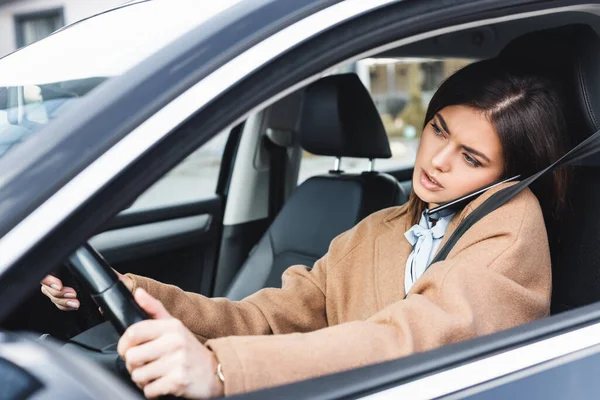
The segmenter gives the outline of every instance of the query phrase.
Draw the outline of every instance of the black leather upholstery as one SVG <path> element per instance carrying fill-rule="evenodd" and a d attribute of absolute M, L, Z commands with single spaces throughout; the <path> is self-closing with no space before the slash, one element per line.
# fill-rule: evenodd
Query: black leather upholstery
<path fill-rule="evenodd" d="M 506 46 L 501 53 L 501 57 L 507 57 L 517 61 L 521 68 L 550 77 L 560 84 L 565 97 L 564 101 L 571 139 L 574 145 L 582 141 L 599 128 L 598 109 L 600 102 L 600 72 L 600 37 L 590 26 L 577 24 L 530 33 L 514 40 Z"/>
<path fill-rule="evenodd" d="M 301 145 L 307 151 L 316 155 L 340 157 L 377 158 L 391 158 L 391 152 L 387 135 L 378 112 L 368 92 L 356 74 L 344 74 L 325 77 L 306 89 L 299 127 Z"/>
<path fill-rule="evenodd" d="M 325 175 L 312 177 L 300 185 L 290 197 L 242 267 L 226 294 L 231 300 L 239 300 L 265 287 L 281 287 L 281 275 L 290 266 L 300 264 L 310 267 L 327 252 L 329 244 L 336 236 L 349 229 L 366 216 L 381 209 L 406 203 L 408 196 L 396 179 L 388 175 L 375 172 L 365 172 L 361 174 L 332 173 Z M 312 84 L 307 90 L 300 124 L 302 128 L 301 143 L 312 152 L 325 155 L 340 156 L 383 157 L 389 154 L 389 145 L 385 131 L 381 134 L 382 124 L 378 113 L 367 91 L 355 75 L 344 75 L 340 77 L 327 77 Z M 339 105 L 340 93 L 345 97 L 344 103 L 349 99 L 362 107 L 349 104 Z"/>
<path fill-rule="evenodd" d="M 522 65 L 527 69 L 552 77 L 561 83 L 570 138 L 573 146 L 599 129 L 600 104 L 600 38 L 593 29 L 585 25 L 570 25 L 529 34 L 516 39 L 504 49 L 500 55 Z M 595 302 L 600 301 L 600 200 L 600 155 L 595 155 L 575 168 L 573 184 L 569 192 L 570 206 L 565 215 L 559 222 L 546 217 L 552 257 L 553 281 L 552 312 L 556 313 Z"/>

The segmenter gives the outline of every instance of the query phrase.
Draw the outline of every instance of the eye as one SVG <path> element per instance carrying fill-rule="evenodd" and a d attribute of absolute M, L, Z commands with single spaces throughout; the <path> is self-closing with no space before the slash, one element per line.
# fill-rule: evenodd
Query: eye
<path fill-rule="evenodd" d="M 467 163 L 474 167 L 480 167 L 481 165 L 481 163 L 477 160 L 466 153 L 463 154 L 464 158 Z"/>
<path fill-rule="evenodd" d="M 435 135 L 440 137 L 444 136 L 444 133 L 436 123 L 432 122 L 430 124 L 432 127 Z"/>

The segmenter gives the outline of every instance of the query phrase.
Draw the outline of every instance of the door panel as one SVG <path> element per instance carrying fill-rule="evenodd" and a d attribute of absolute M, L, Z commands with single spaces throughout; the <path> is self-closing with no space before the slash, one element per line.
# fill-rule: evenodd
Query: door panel
<path fill-rule="evenodd" d="M 204 213 L 203 215 L 193 216 L 165 221 L 150 223 L 132 227 L 119 229 L 105 232 L 96 236 L 89 241 L 98 250 L 112 263 L 124 262 L 136 256 L 148 256 L 193 244 L 195 238 L 210 230 L 212 216 Z"/>

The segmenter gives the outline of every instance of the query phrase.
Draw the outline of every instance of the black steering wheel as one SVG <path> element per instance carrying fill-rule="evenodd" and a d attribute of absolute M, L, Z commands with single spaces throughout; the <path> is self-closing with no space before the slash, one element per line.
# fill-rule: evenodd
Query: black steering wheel
<path fill-rule="evenodd" d="M 75 251 L 69 259 L 68 268 L 73 275 L 84 285 L 85 289 L 102 309 L 104 317 L 109 321 L 121 336 L 127 328 L 135 323 L 149 318 L 148 314 L 135 302 L 133 296 L 118 278 L 108 263 L 90 244 L 87 243 Z"/>
<path fill-rule="evenodd" d="M 126 287 L 118 278 L 108 262 L 87 242 L 71 255 L 67 264 L 67 268 L 79 281 L 98 306 L 102 307 L 103 315 L 114 328 L 118 336 L 122 335 L 128 327 L 143 320 L 150 319 L 149 315 L 138 305 L 133 296 Z M 88 356 L 124 378 L 131 387 L 142 392 L 131 380 L 123 359 L 116 353 L 116 343 L 112 343 L 108 346 L 94 350 L 94 346 L 80 345 L 87 340 L 83 337 L 79 340 L 70 339 Z M 114 335 L 107 331 L 105 324 L 101 324 L 77 336 L 86 336 L 96 338 L 107 335 L 110 343 Z M 174 396 L 162 396 L 161 399 L 179 399 Z M 72 345 L 74 343 L 68 343 L 64 346 Z"/>

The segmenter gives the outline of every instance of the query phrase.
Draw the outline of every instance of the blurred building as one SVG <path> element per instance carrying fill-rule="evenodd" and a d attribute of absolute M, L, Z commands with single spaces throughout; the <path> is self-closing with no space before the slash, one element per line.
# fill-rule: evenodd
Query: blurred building
<path fill-rule="evenodd" d="M 122 4 L 132 0 L 0 0 L 0 57 L 10 53 L 19 48 L 30 44 L 47 36 L 59 28 L 95 14 Z"/>
<path fill-rule="evenodd" d="M 369 89 L 376 105 L 381 114 L 386 130 L 390 136 L 419 137 L 424 120 L 427 106 L 433 95 L 441 83 L 455 71 L 472 62 L 472 60 L 447 58 L 441 59 L 411 58 L 407 57 L 394 59 L 386 58 L 376 58 L 366 59 L 358 62 L 356 68 L 362 80 Z"/>

